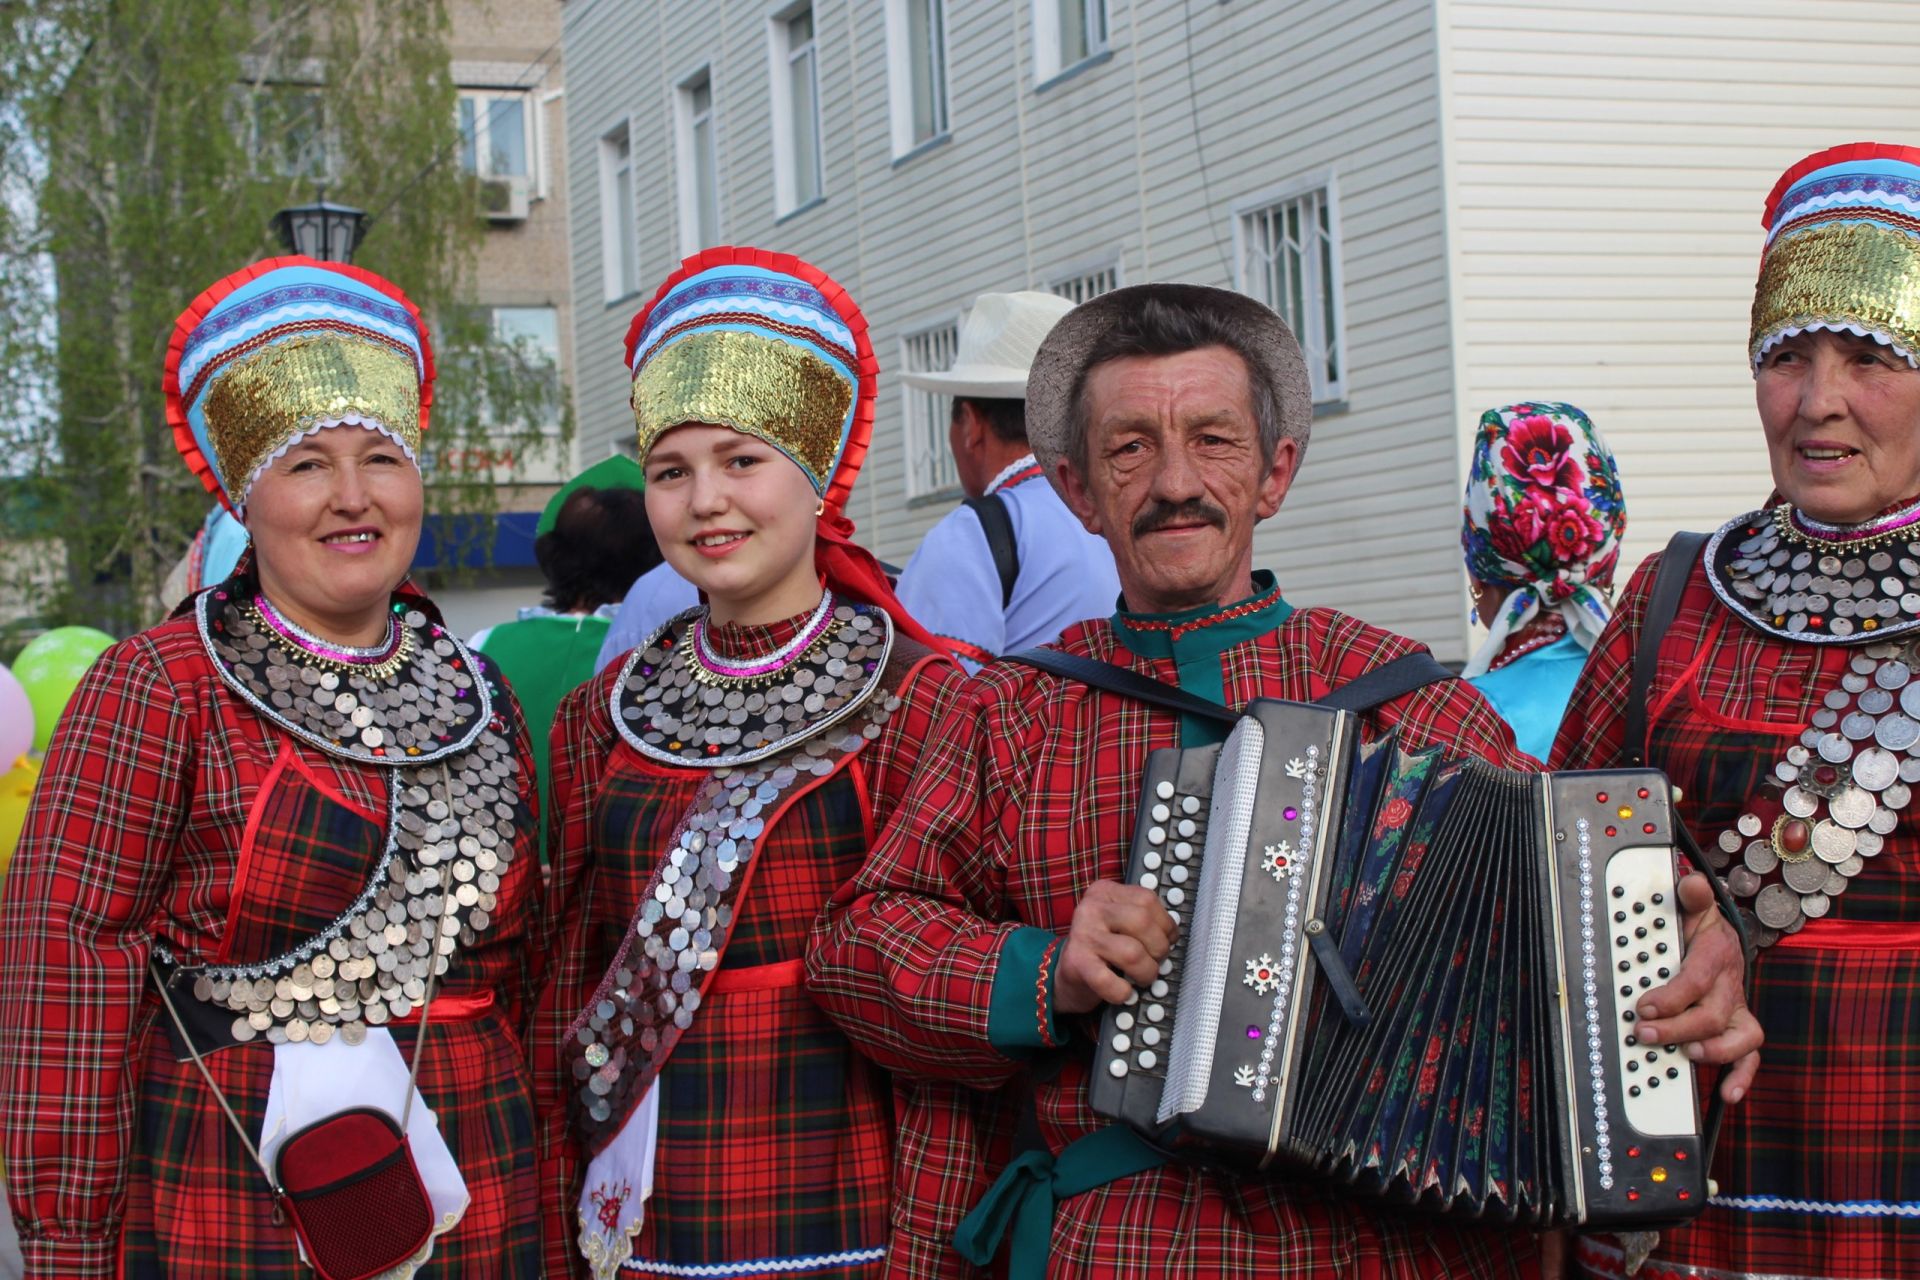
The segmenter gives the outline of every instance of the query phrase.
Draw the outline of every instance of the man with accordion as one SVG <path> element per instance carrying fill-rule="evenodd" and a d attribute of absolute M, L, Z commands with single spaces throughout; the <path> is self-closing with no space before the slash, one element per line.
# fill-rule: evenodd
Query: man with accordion
<path fill-rule="evenodd" d="M 1669 796 L 1656 776 L 1542 778 L 1491 707 L 1408 640 L 1325 608 L 1293 608 L 1252 560 L 1253 526 L 1278 510 L 1296 474 L 1312 425 L 1308 376 L 1295 338 L 1276 314 L 1242 295 L 1195 285 L 1122 288 L 1079 307 L 1056 326 L 1034 363 L 1028 390 L 1029 439 L 1063 499 L 1112 548 L 1125 595 L 1119 613 L 1070 628 L 1056 647 L 987 666 L 943 718 L 904 800 L 857 878 L 831 901 L 808 954 L 809 987 L 859 1045 L 888 1069 L 924 1081 L 903 1120 L 900 1205 L 941 1207 L 939 1222 L 895 1222 L 896 1234 L 954 1231 L 960 1257 L 986 1267 L 1007 1238 L 1012 1276 L 1521 1276 L 1541 1273 L 1540 1230 L 1584 1222 L 1683 1219 L 1705 1195 L 1691 1064 L 1729 1064 L 1720 1093 L 1736 1101 L 1756 1069 L 1760 1032 L 1744 1008 L 1739 940 L 1697 878 L 1674 886 Z M 992 1089 L 1024 1074 L 1032 1100 L 1017 1158 L 988 1195 L 957 1085 Z M 962 1260 L 902 1253 L 896 1274 L 960 1274 Z M 1534 1117 L 1572 1111 L 1572 1129 L 1515 1137 Z M 1304 1136 L 1310 1109 L 1333 1136 L 1324 1151 Z M 1638 879 L 1621 881 L 1608 853 L 1635 855 Z M 1420 977 L 1403 957 L 1431 952 L 1436 972 Z"/>

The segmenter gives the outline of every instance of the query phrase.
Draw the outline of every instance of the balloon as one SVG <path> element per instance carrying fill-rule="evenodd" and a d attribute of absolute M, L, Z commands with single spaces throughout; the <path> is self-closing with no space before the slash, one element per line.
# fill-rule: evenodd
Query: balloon
<path fill-rule="evenodd" d="M 0 880 L 3 880 L 16 848 L 40 766 L 29 757 L 21 756 L 11 771 L 0 775 Z"/>
<path fill-rule="evenodd" d="M 19 681 L 4 664 L 0 664 L 0 763 L 11 761 L 25 753 L 33 744 L 35 719 L 30 701 Z"/>
<path fill-rule="evenodd" d="M 13 673 L 26 693 L 34 713 L 33 749 L 44 752 L 71 696 L 95 659 L 115 642 L 111 637 L 90 627 L 69 626 L 48 631 L 22 648 L 13 665 Z"/>

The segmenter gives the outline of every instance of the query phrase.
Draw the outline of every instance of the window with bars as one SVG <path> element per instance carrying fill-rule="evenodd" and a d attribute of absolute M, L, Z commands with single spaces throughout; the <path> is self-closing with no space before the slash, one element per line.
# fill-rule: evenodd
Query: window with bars
<path fill-rule="evenodd" d="M 958 490 L 960 479 L 948 440 L 949 397 L 915 388 L 902 383 L 902 402 L 906 447 L 907 488 L 909 499 Z M 957 352 L 958 322 L 950 322 L 909 333 L 901 339 L 901 369 L 910 372 L 938 372 L 951 368 Z"/>
<path fill-rule="evenodd" d="M 1316 403 L 1342 400 L 1346 394 L 1347 373 L 1344 347 L 1341 261 L 1336 192 L 1331 182 L 1242 209 L 1236 217 L 1238 287 L 1272 308 L 1285 319 L 1301 343 Z"/>
<path fill-rule="evenodd" d="M 678 184 L 680 244 L 683 257 L 720 242 L 716 126 L 711 71 L 703 69 L 680 85 L 676 96 L 678 144 L 679 151 Z"/>
<path fill-rule="evenodd" d="M 1047 286 L 1050 292 L 1068 299 L 1077 305 L 1120 287 L 1119 265 L 1117 261 L 1101 267 L 1073 272 L 1050 279 Z"/>

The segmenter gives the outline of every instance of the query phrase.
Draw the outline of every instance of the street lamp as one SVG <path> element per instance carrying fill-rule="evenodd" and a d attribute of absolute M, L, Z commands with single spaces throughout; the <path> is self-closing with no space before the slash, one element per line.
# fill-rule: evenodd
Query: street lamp
<path fill-rule="evenodd" d="M 369 218 L 364 210 L 328 202 L 320 188 L 313 204 L 282 209 L 275 214 L 271 223 L 287 251 L 323 261 L 347 263 L 363 239 Z"/>

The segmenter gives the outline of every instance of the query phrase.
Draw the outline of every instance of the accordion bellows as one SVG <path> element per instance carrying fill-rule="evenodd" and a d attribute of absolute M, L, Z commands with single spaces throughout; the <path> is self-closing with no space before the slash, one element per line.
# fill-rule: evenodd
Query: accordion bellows
<path fill-rule="evenodd" d="M 1687 1219 L 1706 1207 L 1706 1160 L 1691 1064 L 1678 1051 L 1636 1039 L 1632 1004 L 1679 969 L 1682 941 L 1668 784 L 1655 770 L 1528 775 L 1399 745 L 1392 736 L 1361 745 L 1354 715 L 1308 704 L 1256 701 L 1222 746 L 1151 753 L 1128 879 L 1158 893 L 1182 931 L 1157 980 L 1105 1012 L 1093 1067 L 1092 1106 L 1181 1155 L 1242 1167 L 1310 1169 L 1364 1193 L 1459 1216 L 1539 1225 L 1648 1226 Z"/>

